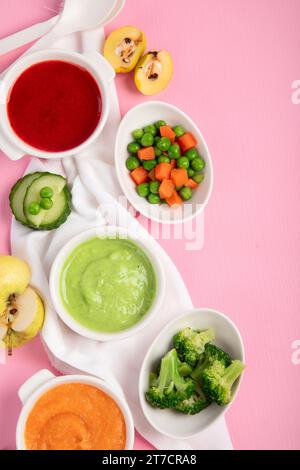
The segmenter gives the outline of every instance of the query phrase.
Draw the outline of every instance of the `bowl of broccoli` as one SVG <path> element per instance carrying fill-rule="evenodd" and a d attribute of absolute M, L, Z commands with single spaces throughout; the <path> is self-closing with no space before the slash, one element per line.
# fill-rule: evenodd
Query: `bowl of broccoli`
<path fill-rule="evenodd" d="M 233 322 L 225 315 L 215 310 L 203 308 L 190 311 L 170 322 L 160 333 L 148 350 L 145 357 L 141 368 L 139 382 L 139 398 L 144 415 L 151 425 L 158 431 L 174 439 L 182 439 L 194 436 L 212 424 L 226 412 L 231 405 L 237 394 L 245 366 L 244 345 L 239 331 Z"/>

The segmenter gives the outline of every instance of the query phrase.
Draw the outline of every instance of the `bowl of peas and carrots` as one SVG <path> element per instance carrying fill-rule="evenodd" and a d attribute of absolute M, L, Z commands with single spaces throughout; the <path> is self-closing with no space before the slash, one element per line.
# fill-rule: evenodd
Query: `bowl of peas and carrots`
<path fill-rule="evenodd" d="M 183 222 L 192 218 L 202 211 L 208 201 L 212 188 L 212 166 L 210 154 L 202 135 L 196 125 L 187 115 L 177 108 L 167 103 L 151 101 L 139 105 L 131 109 L 124 117 L 120 125 L 116 139 L 115 154 L 115 162 L 119 182 L 127 198 L 136 210 L 145 216 L 155 221 L 169 223 Z"/>

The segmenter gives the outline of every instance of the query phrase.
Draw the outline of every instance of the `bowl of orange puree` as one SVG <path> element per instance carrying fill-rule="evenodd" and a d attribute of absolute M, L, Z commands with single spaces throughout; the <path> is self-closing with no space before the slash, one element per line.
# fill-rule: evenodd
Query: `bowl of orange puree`
<path fill-rule="evenodd" d="M 35 374 L 20 387 L 19 394 L 23 407 L 18 420 L 16 436 L 17 449 L 22 450 L 132 450 L 134 441 L 134 425 L 130 410 L 119 390 L 96 377 L 80 375 L 55 376 L 48 370 L 44 369 Z"/>

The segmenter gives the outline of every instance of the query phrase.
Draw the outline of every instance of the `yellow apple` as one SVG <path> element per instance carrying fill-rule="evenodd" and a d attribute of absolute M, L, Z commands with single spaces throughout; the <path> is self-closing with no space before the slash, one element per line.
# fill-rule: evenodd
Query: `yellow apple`
<path fill-rule="evenodd" d="M 11 256 L 0 255 L 0 316 L 5 313 L 10 298 L 14 295 L 18 295 L 24 292 L 30 281 L 31 273 L 30 269 L 26 262 L 18 258 Z"/>
<path fill-rule="evenodd" d="M 39 331 L 43 324 L 45 311 L 43 303 L 39 295 L 28 285 L 30 281 L 31 274 L 29 266 L 22 260 L 12 256 L 8 256 L 0 255 L 0 340 L 1 344 L 6 346 L 10 352 L 12 348 L 18 347 L 33 338 Z"/>
<path fill-rule="evenodd" d="M 27 342 L 37 335 L 43 325 L 44 319 L 44 306 L 40 297 L 31 287 L 27 287 L 24 292 L 24 293 L 16 297 L 15 302 L 8 314 L 7 320 L 6 324 L 2 323 L 4 332 L 6 328 L 6 333 L 2 340 L 8 348 L 15 348 Z"/>

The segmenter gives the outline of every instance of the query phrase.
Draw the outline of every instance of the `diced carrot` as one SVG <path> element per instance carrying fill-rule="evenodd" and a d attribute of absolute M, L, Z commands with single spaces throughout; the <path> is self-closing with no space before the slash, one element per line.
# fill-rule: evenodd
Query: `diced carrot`
<path fill-rule="evenodd" d="M 155 168 L 155 176 L 157 180 L 161 181 L 165 179 L 169 179 L 170 178 L 171 168 L 171 164 L 169 163 L 159 163 Z"/>
<path fill-rule="evenodd" d="M 173 168 L 171 172 L 171 178 L 173 181 L 176 187 L 180 187 L 185 185 L 187 182 L 189 178 L 188 177 L 187 170 L 184 168 Z"/>
<path fill-rule="evenodd" d="M 171 167 L 172 169 L 176 167 L 176 160 L 175 159 L 171 159 L 170 163 L 171 165 Z"/>
<path fill-rule="evenodd" d="M 148 179 L 148 172 L 141 166 L 130 172 L 131 177 L 136 184 L 137 185 L 138 185 L 147 181 Z"/>
<path fill-rule="evenodd" d="M 155 152 L 153 147 L 147 147 L 143 148 L 142 147 L 139 151 L 138 149 L 138 156 L 140 160 L 151 160 L 155 159 Z"/>
<path fill-rule="evenodd" d="M 188 132 L 185 133 L 185 134 L 178 138 L 178 144 L 179 144 L 182 151 L 185 152 L 190 149 L 196 146 L 197 145 L 197 141 L 192 133 Z"/>
<path fill-rule="evenodd" d="M 151 181 L 155 181 L 156 180 L 155 175 L 155 168 L 153 168 L 148 174 L 148 176 Z"/>
<path fill-rule="evenodd" d="M 164 179 L 160 185 L 159 188 L 159 195 L 161 199 L 166 199 L 172 196 L 175 186 L 173 181 L 169 179 Z"/>
<path fill-rule="evenodd" d="M 174 143 L 176 136 L 175 132 L 174 132 L 170 126 L 161 126 L 160 129 L 160 133 L 162 137 L 168 137 L 172 143 Z"/>
<path fill-rule="evenodd" d="M 190 187 L 188 188 L 193 189 L 197 188 L 198 185 L 193 179 L 189 178 L 187 182 L 183 185 L 186 187 Z"/>
<path fill-rule="evenodd" d="M 175 189 L 172 194 L 169 198 L 166 198 L 166 201 L 170 207 L 178 206 L 182 204 L 183 202 L 181 198 Z"/>

